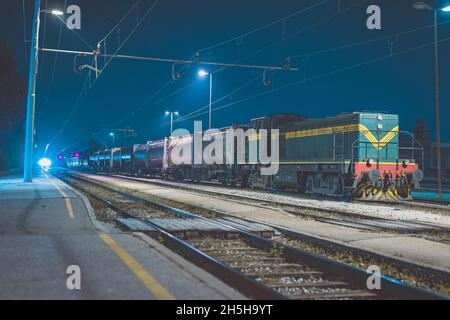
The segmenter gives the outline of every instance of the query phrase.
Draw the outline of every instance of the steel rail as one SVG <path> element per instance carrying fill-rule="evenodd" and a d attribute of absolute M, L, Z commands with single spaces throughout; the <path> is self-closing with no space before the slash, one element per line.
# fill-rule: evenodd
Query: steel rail
<path fill-rule="evenodd" d="M 350 212 L 338 209 L 322 208 L 318 208 L 311 206 L 280 201 L 262 200 L 243 195 L 224 193 L 219 191 L 199 189 L 185 185 L 178 185 L 168 184 L 161 181 L 147 180 L 149 179 L 120 175 L 113 175 L 113 177 L 134 181 L 172 188 L 180 190 L 185 190 L 214 197 L 221 197 L 238 200 L 250 201 L 241 203 L 253 206 L 259 206 L 253 202 L 268 203 L 273 204 L 279 207 L 290 207 L 295 209 L 306 210 L 325 213 L 342 215 L 343 217 L 352 218 L 358 218 L 370 220 L 382 220 L 388 222 L 390 220 L 368 216 L 358 213 Z M 418 222 L 414 221 L 414 223 L 423 225 L 425 227 L 433 227 L 435 231 L 446 232 L 450 232 L 450 228 L 443 226 L 438 226 L 423 222 Z M 298 215 L 298 212 L 286 209 L 289 213 Z M 379 227 L 379 229 L 396 231 L 391 228 L 385 228 Z M 277 207 L 271 208 L 265 205 L 264 208 L 277 210 Z M 405 206 L 407 205 L 414 206 L 414 203 L 408 204 L 398 203 Z M 397 232 L 401 233 L 398 229 Z M 317 220 L 321 220 L 319 217 Z M 404 221 L 408 223 L 408 220 Z M 445 209 L 449 208 L 442 208 Z"/>
<path fill-rule="evenodd" d="M 311 253 L 268 239 L 258 236 L 222 222 L 211 220 L 189 212 L 168 206 L 164 204 L 139 197 L 96 182 L 84 177 L 76 176 L 71 175 L 72 177 L 110 190 L 144 203 L 161 208 L 177 215 L 181 212 L 189 217 L 206 220 L 210 222 L 236 230 L 240 236 L 244 238 L 255 246 L 261 249 L 266 249 L 280 248 L 285 256 L 291 261 L 316 267 L 330 275 L 344 277 L 345 281 L 356 287 L 363 287 L 366 283 L 368 276 L 367 272 L 356 267 L 339 262 Z M 218 274 L 215 275 L 232 276 L 235 274 L 253 281 L 257 284 L 274 292 L 284 298 L 286 297 L 246 276 L 242 273 L 205 254 L 188 243 L 180 239 L 158 226 L 146 220 L 145 223 L 160 231 L 164 238 L 173 249 L 179 249 L 182 254 L 188 259 L 201 265 L 207 263 L 210 272 Z M 378 298 L 386 299 L 395 298 L 418 300 L 425 300 L 446 299 L 448 298 L 433 292 L 412 286 L 392 278 L 380 275 L 382 290 L 375 293 Z M 235 279 L 222 278 L 237 285 L 240 280 L 235 283 Z M 227 271 L 222 268 L 227 266 Z M 250 290 L 243 287 L 242 290 Z M 225 275 L 220 273 L 225 271 Z M 259 293 L 251 293 L 254 295 Z"/>
<path fill-rule="evenodd" d="M 427 204 L 429 204 L 429 208 L 440 210 L 450 210 L 450 201 L 444 200 L 432 200 L 420 198 L 415 198 L 411 201 L 406 201 L 402 200 L 394 201 L 389 201 L 381 200 L 376 202 L 378 203 L 402 206 L 421 207 L 428 207 Z M 186 186 L 169 185 L 169 184 L 162 182 L 158 182 L 154 179 L 150 179 L 146 177 L 135 177 L 118 174 L 119 175 L 112 175 L 121 178 L 145 182 L 138 179 L 145 179 L 149 183 L 166 186 L 179 189 L 187 189 L 204 193 L 218 194 L 221 192 L 209 190 L 203 190 L 196 188 L 189 187 L 186 182 Z M 276 201 L 277 204 L 291 206 L 295 206 L 301 209 L 316 209 L 305 205 L 293 204 L 284 202 Z M 255 201 L 259 201 L 250 197 L 237 195 L 225 194 L 225 196 L 244 198 Z M 199 184 L 213 188 L 218 187 L 223 187 L 222 185 L 218 185 L 211 183 L 200 183 Z M 317 198 L 311 197 L 312 200 L 320 200 L 327 199 L 336 201 L 338 199 L 331 197 L 327 197 Z M 370 202 L 354 199 L 352 200 L 356 202 L 369 205 L 376 204 Z M 325 208 L 320 210 L 326 211 L 326 210 L 343 214 L 346 211 L 336 211 L 333 209 L 327 209 Z M 288 196 L 295 196 L 295 193 L 284 192 L 278 194 Z M 267 202 L 267 200 L 259 200 L 262 202 Z M 276 191 L 272 193 L 277 195 Z M 263 190 L 267 192 L 271 190 Z"/>
<path fill-rule="evenodd" d="M 220 261 L 206 254 L 185 241 L 171 234 L 157 225 L 150 222 L 138 218 L 130 214 L 125 210 L 117 206 L 105 199 L 88 190 L 79 187 L 58 175 L 54 176 L 72 186 L 81 189 L 81 191 L 101 202 L 124 217 L 137 219 L 152 227 L 158 232 L 158 236 L 162 236 L 166 246 L 181 255 L 188 260 L 206 270 L 251 299 L 266 300 L 285 300 L 287 297 L 279 293 L 236 270 L 224 264 Z M 109 190 L 122 195 L 128 195 L 129 198 L 139 200 L 133 195 L 126 194 L 118 190 L 112 188 Z M 91 181 L 72 176 L 72 178 L 80 180 L 84 182 L 92 183 L 103 188 L 109 189 L 101 184 L 96 184 Z M 176 208 L 171 208 L 172 213 L 176 215 L 181 211 Z M 161 204 L 156 204 L 160 207 L 165 210 L 171 207 Z M 141 202 L 148 202 L 145 198 Z"/>

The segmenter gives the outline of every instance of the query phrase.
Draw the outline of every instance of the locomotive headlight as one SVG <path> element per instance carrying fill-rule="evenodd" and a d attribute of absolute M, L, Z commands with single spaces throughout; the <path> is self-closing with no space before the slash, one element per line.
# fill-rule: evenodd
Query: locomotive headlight
<path fill-rule="evenodd" d="M 375 160 L 371 158 L 369 158 L 366 162 L 366 166 L 369 167 L 370 167 L 375 164 Z"/>
<path fill-rule="evenodd" d="M 404 160 L 402 163 L 403 167 L 406 168 L 410 165 L 410 160 Z"/>
<path fill-rule="evenodd" d="M 50 159 L 46 158 L 42 158 L 38 161 L 38 165 L 43 168 L 48 168 L 52 165 L 52 161 Z"/>

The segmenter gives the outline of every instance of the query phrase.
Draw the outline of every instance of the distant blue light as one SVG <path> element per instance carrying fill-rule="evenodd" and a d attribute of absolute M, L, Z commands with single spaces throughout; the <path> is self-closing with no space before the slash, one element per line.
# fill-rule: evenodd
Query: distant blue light
<path fill-rule="evenodd" d="M 50 159 L 46 158 L 41 158 L 38 162 L 39 166 L 43 168 L 48 168 L 52 165 L 52 161 Z"/>

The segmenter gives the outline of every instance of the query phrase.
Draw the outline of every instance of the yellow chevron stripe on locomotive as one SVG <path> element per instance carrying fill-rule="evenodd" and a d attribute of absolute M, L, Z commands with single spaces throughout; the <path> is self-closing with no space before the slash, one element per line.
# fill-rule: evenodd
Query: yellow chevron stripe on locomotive
<path fill-rule="evenodd" d="M 375 136 L 365 125 L 361 124 L 353 124 L 351 125 L 347 125 L 316 129 L 314 129 L 299 131 L 289 132 L 285 134 L 285 138 L 289 139 L 327 135 L 338 133 L 356 132 L 358 131 L 362 133 L 372 144 L 377 150 L 383 149 L 393 138 L 399 134 L 399 126 L 395 127 L 385 135 L 382 139 L 378 140 Z"/>

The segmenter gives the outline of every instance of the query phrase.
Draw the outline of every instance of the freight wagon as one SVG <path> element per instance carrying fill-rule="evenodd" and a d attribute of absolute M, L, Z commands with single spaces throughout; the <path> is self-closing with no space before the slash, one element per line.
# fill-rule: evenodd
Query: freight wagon
<path fill-rule="evenodd" d="M 400 131 L 398 115 L 375 113 L 356 112 L 322 119 L 309 120 L 302 116 L 290 114 L 281 114 L 254 119 L 247 125 L 229 127 L 235 129 L 266 129 L 270 138 L 275 129 L 279 129 L 279 172 L 272 176 L 261 176 L 261 166 L 258 161 L 252 163 L 248 154 L 249 145 L 258 141 L 259 135 L 247 136 L 244 161 L 236 161 L 232 164 L 196 164 L 192 161 L 187 163 L 181 164 L 171 158 L 173 148 L 189 144 L 192 156 L 193 136 L 171 137 L 155 141 L 150 141 L 143 145 L 135 145 L 131 148 L 120 148 L 120 161 L 115 161 L 115 151 L 100 151 L 92 154 L 89 161 L 89 167 L 92 171 L 117 172 L 145 176 L 159 176 L 169 179 L 199 181 L 216 180 L 225 184 L 247 186 L 255 188 L 274 189 L 294 189 L 311 194 L 345 197 L 350 196 L 375 200 L 386 199 L 409 198 L 412 190 L 423 178 L 416 155 L 424 154 L 421 145 L 409 133 Z M 399 135 L 406 135 L 410 141 L 410 147 L 399 147 Z M 212 135 L 225 135 L 226 129 L 221 129 Z M 239 150 L 234 149 L 232 157 L 237 160 Z M 203 141 L 203 149 L 211 142 Z"/>

